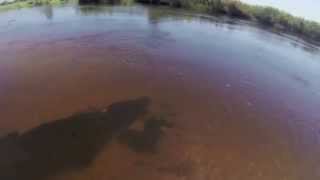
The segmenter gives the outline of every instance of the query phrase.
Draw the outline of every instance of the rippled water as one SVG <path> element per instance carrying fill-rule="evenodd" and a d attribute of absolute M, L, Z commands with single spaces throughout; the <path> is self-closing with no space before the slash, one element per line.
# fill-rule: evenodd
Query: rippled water
<path fill-rule="evenodd" d="M 320 105 L 320 54 L 317 48 L 302 42 L 291 40 L 285 37 L 231 19 L 203 16 L 173 9 L 138 6 L 128 7 L 112 6 L 68 6 L 64 7 L 42 7 L 0 13 L 0 131 L 2 135 L 17 131 L 25 133 L 21 135 L 12 134 L 11 137 L 22 143 L 21 147 L 9 146 L 5 138 L 1 143 L 1 147 L 16 149 L 14 153 L 28 150 L 27 154 L 17 157 L 2 155 L 0 159 L 6 157 L 8 162 L 18 162 L 17 172 L 27 173 L 25 178 L 72 179 L 233 179 L 316 180 L 320 178 L 320 123 L 319 109 Z M 163 114 L 173 126 L 160 131 L 145 124 L 142 133 L 132 132 L 138 143 L 144 142 L 142 136 L 150 129 L 163 134 L 153 153 L 137 151 L 111 137 L 118 135 L 118 130 L 106 135 L 108 142 L 90 143 L 100 135 L 92 134 L 99 124 L 87 124 L 87 130 L 83 130 L 81 123 L 90 122 L 84 119 L 73 121 L 64 118 L 81 111 L 103 109 L 113 103 L 135 99 L 144 96 L 151 100 L 150 114 Z M 83 140 L 75 141 L 75 146 L 68 144 L 66 133 L 75 127 L 80 128 L 69 133 L 71 137 L 78 137 L 78 130 L 81 135 L 90 134 Z M 74 147 L 97 146 L 89 151 L 77 151 Z M 5 170 L 13 170 L 9 163 L 0 166 Z M 141 128 L 139 122 L 132 124 L 132 128 Z M 45 158 L 52 148 L 51 156 L 56 158 Z M 28 160 L 17 161 L 25 155 Z M 78 161 L 75 157 L 87 157 Z M 120 114 L 131 111 L 124 109 Z M 50 124 L 37 127 L 45 122 Z M 113 120 L 123 116 L 118 114 Z M 41 144 L 49 148 L 41 149 Z M 78 152 L 71 157 L 72 151 Z M 44 163 L 53 163 L 52 167 Z M 124 128 L 118 124 L 117 129 Z"/>

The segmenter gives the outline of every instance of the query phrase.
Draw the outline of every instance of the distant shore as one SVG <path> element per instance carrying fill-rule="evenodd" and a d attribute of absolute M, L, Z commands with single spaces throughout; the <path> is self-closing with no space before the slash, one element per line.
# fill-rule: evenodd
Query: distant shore
<path fill-rule="evenodd" d="M 314 21 L 304 19 L 304 18 L 294 16 L 288 13 L 272 7 L 266 6 L 249 5 L 238 0 L 136 0 L 143 3 L 162 4 L 166 4 L 170 6 L 175 7 L 195 10 L 201 12 L 207 13 L 213 15 L 225 15 L 230 17 L 235 18 L 243 19 L 256 22 L 268 28 L 272 28 L 275 30 L 297 36 L 301 38 L 310 43 L 320 46 L 320 24 Z M 121 0 L 124 1 L 131 1 L 129 0 Z"/>
<path fill-rule="evenodd" d="M 314 21 L 307 20 L 303 18 L 294 16 L 288 13 L 272 7 L 251 5 L 241 2 L 238 0 L 78 0 L 78 3 L 82 4 L 93 3 L 120 3 L 126 5 L 134 3 L 134 2 L 151 4 L 156 5 L 166 5 L 177 8 L 181 8 L 193 10 L 204 13 L 207 13 L 213 15 L 226 15 L 233 18 L 243 19 L 256 22 L 266 27 L 270 28 L 299 37 L 310 43 L 320 46 L 320 24 Z M 0 0 L 0 11 L 14 9 L 45 5 L 53 5 L 65 3 L 68 0 Z"/>
<path fill-rule="evenodd" d="M 16 9 L 32 7 L 36 6 L 47 5 L 54 5 L 61 4 L 65 2 L 65 0 L 0 0 L 0 11 L 6 11 Z"/>

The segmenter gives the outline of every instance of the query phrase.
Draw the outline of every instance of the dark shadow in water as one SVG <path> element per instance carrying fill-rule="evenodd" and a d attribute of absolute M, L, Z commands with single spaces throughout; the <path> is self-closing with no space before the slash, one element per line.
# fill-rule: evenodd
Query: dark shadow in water
<path fill-rule="evenodd" d="M 156 148 L 162 135 L 164 134 L 163 127 L 172 127 L 172 124 L 167 121 L 163 118 L 151 117 L 144 122 L 144 128 L 142 131 L 134 130 L 129 130 L 121 135 L 119 138 L 120 142 L 127 144 L 130 149 L 136 152 L 152 152 L 152 153 L 156 152 Z"/>
<path fill-rule="evenodd" d="M 87 167 L 93 161 L 96 156 L 105 145 L 109 143 L 114 136 L 127 131 L 128 127 L 135 121 L 146 114 L 151 100 L 145 96 L 137 99 L 114 103 L 108 107 L 107 111 L 99 111 L 82 113 L 42 125 L 22 134 L 14 133 L 0 139 L 0 180 L 40 180 L 45 179 L 52 175 L 72 170 L 76 170 Z M 149 127 L 150 130 L 154 128 Z"/>

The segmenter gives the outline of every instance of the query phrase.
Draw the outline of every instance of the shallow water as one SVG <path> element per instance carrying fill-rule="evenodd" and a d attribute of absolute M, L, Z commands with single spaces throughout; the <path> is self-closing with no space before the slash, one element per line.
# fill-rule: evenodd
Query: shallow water
<path fill-rule="evenodd" d="M 43 7 L 6 12 L 0 14 L 0 131 L 2 135 L 13 132 L 20 131 L 21 135 L 10 135 L 22 140 L 29 134 L 36 134 L 36 142 L 21 140 L 24 145 L 13 148 L 18 152 L 31 148 L 30 152 L 48 153 L 47 149 L 41 152 L 41 142 L 54 141 L 53 152 L 59 152 L 54 165 L 65 164 L 67 170 L 55 169 L 30 173 L 26 178 L 69 179 L 253 179 L 285 179 L 296 180 L 301 179 L 316 180 L 320 178 L 320 127 L 318 110 L 320 106 L 320 53 L 316 47 L 275 34 L 226 18 L 217 18 L 195 15 L 183 11 L 139 6 L 128 7 L 88 6 L 67 6 L 65 7 Z M 70 148 L 63 145 L 65 132 L 59 137 L 44 132 L 39 134 L 39 124 L 47 127 L 51 132 L 55 132 L 55 123 L 58 118 L 64 132 L 69 130 L 73 124 L 63 125 L 64 118 L 81 111 L 101 110 L 113 103 L 137 98 L 145 95 L 151 99 L 150 113 L 163 116 L 174 125 L 170 128 L 165 128 L 154 152 L 150 153 L 136 151 L 116 139 L 117 133 L 108 139 L 108 143 L 99 144 L 99 151 L 90 152 L 90 161 L 78 165 L 73 158 L 58 163 L 60 155 L 67 156 L 77 146 Z M 17 171 L 25 172 L 34 171 L 40 165 L 32 163 L 49 163 L 47 159 L 34 160 L 39 155 L 30 154 Z M 92 136 L 85 136 L 87 140 L 79 141 L 79 147 L 87 144 Z M 84 130 L 79 127 L 80 134 L 95 131 L 91 129 Z M 143 126 L 139 122 L 131 125 L 133 129 Z M 88 156 L 85 151 L 79 151 L 79 156 Z M 79 121 L 74 121 L 74 126 L 78 127 Z M 11 169 L 6 165 L 2 165 L 3 169 Z"/>

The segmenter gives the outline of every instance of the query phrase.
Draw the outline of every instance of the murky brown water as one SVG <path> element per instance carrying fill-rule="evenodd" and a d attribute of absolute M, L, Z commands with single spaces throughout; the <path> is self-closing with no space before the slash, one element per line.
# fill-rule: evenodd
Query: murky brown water
<path fill-rule="evenodd" d="M 24 134 L 10 136 L 21 141 L 22 146 L 12 148 L 18 151 L 25 151 L 35 153 L 28 156 L 28 161 L 14 156 L 6 156 L 8 162 L 18 161 L 18 166 L 4 164 L 2 169 L 27 173 L 23 179 L 81 180 L 94 179 L 174 179 L 209 180 L 213 179 L 234 180 L 265 180 L 316 180 L 320 178 L 320 110 L 320 54 L 315 48 L 274 34 L 227 19 L 202 18 L 174 10 L 136 6 L 132 7 L 67 7 L 55 8 L 45 7 L 26 10 L 14 11 L 0 14 L 0 132 L 2 136 L 17 131 Z M 77 112 L 104 108 L 113 103 L 135 99 L 142 96 L 150 98 L 151 102 L 148 113 L 164 115 L 173 127 L 161 129 L 162 136 L 152 152 L 138 151 L 119 141 L 113 134 L 118 134 L 118 130 L 113 130 L 102 143 L 90 143 L 96 136 L 91 133 L 100 126 L 89 124 L 87 130 L 79 129 L 86 139 L 77 141 L 70 145 L 65 133 L 81 122 L 76 120 L 71 124 L 62 119 L 56 124 L 52 121 L 69 116 Z M 144 133 L 149 131 L 145 123 L 144 131 L 135 134 L 134 141 L 139 144 Z M 98 146 L 87 151 L 76 151 L 77 147 L 87 147 L 92 145 Z M 34 171 L 42 163 L 52 164 L 52 171 L 48 165 L 42 165 L 45 170 Z M 125 125 L 140 129 L 143 124 L 139 122 Z M 49 133 L 42 131 L 40 125 L 45 123 Z M 89 157 L 78 162 L 75 157 Z M 72 137 L 78 137 L 77 133 L 70 132 Z M 2 147 L 9 148 L 3 140 Z M 37 140 L 27 141 L 30 136 Z M 71 157 L 62 159 L 60 155 Z M 47 153 L 52 153 L 47 160 Z M 158 136 L 150 134 L 158 140 Z M 73 150 L 76 155 L 71 156 Z"/>

